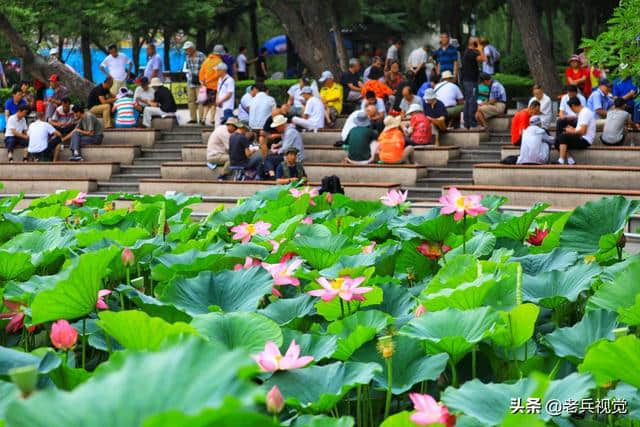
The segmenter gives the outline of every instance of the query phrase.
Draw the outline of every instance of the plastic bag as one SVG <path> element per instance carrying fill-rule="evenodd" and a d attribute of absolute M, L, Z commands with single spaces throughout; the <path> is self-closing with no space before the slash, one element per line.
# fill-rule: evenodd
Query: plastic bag
<path fill-rule="evenodd" d="M 207 89 L 205 86 L 201 86 L 198 91 L 197 98 L 197 103 L 201 104 L 205 104 L 207 101 Z"/>

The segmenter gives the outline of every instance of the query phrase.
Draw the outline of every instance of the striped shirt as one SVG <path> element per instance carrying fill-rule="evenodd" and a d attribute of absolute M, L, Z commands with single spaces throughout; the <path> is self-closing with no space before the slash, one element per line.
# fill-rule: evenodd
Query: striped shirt
<path fill-rule="evenodd" d="M 201 51 L 196 51 L 194 58 L 188 55 L 187 54 L 183 70 L 187 76 L 187 82 L 189 87 L 199 87 L 199 78 L 198 78 L 200 70 L 206 58 L 206 56 Z"/>
<path fill-rule="evenodd" d="M 116 100 L 114 104 L 116 112 L 116 125 L 120 125 L 129 126 L 136 124 L 135 112 L 134 107 L 135 104 L 133 98 L 129 97 L 123 97 Z"/>

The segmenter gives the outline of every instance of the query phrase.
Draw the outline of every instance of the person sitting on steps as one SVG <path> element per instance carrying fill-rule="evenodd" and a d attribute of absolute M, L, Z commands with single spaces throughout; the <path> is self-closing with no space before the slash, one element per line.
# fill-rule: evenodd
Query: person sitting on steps
<path fill-rule="evenodd" d="M 298 150 L 295 146 L 291 146 L 286 149 L 283 161 L 276 167 L 276 182 L 279 184 L 286 184 L 307 178 L 307 176 L 302 163 L 297 161 Z"/>

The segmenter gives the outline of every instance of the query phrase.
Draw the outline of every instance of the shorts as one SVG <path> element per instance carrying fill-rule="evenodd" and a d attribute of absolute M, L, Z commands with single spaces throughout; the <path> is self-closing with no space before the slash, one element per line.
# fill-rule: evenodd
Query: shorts
<path fill-rule="evenodd" d="M 17 146 L 23 147 L 27 147 L 28 145 L 28 140 L 22 139 L 23 138 L 18 138 L 14 136 L 9 136 L 11 137 L 5 137 L 4 143 L 7 150 L 12 150 Z"/>
<path fill-rule="evenodd" d="M 459 118 L 460 114 L 461 113 L 462 113 L 464 109 L 464 105 L 462 104 L 461 104 L 449 107 L 446 108 L 449 117 L 455 118 Z"/>
<path fill-rule="evenodd" d="M 619 146 L 623 145 L 626 135 L 627 134 L 623 134 L 622 139 L 616 142 L 609 142 L 604 139 L 602 135 L 600 136 L 600 140 L 602 144 L 610 146 Z"/>
<path fill-rule="evenodd" d="M 485 119 L 489 119 L 496 116 L 500 115 L 504 113 L 506 108 L 506 103 L 498 102 L 494 104 L 485 104 L 478 106 L 478 110 L 483 113 Z"/>
<path fill-rule="evenodd" d="M 562 133 L 557 139 L 555 143 L 555 148 L 558 149 L 560 145 L 566 145 L 569 150 L 574 150 L 587 149 L 591 147 L 591 144 L 584 138 L 576 134 Z"/>

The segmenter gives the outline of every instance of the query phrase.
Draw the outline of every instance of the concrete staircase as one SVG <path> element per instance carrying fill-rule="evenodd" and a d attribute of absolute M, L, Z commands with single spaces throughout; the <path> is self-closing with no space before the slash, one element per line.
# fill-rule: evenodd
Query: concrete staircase
<path fill-rule="evenodd" d="M 110 181 L 98 182 L 97 192 L 104 194 L 123 192 L 135 194 L 139 192 L 139 179 L 161 179 L 161 163 L 181 161 L 181 150 L 183 145 L 194 144 L 201 144 L 201 126 L 184 126 L 161 132 L 161 138 L 156 141 L 152 148 L 143 148 L 139 157 L 135 158 L 132 165 L 121 165 L 120 173 L 113 175 Z"/>
<path fill-rule="evenodd" d="M 427 177 L 418 180 L 415 187 L 405 187 L 409 192 L 408 198 L 413 201 L 436 201 L 441 195 L 443 186 L 462 185 L 468 185 L 473 184 L 472 173 L 473 165 L 477 163 L 494 163 L 500 161 L 500 150 L 501 146 L 509 141 L 510 135 L 507 133 L 491 133 L 488 141 L 480 143 L 478 147 L 460 149 L 460 157 L 449 161 L 446 167 L 429 167 Z"/>

